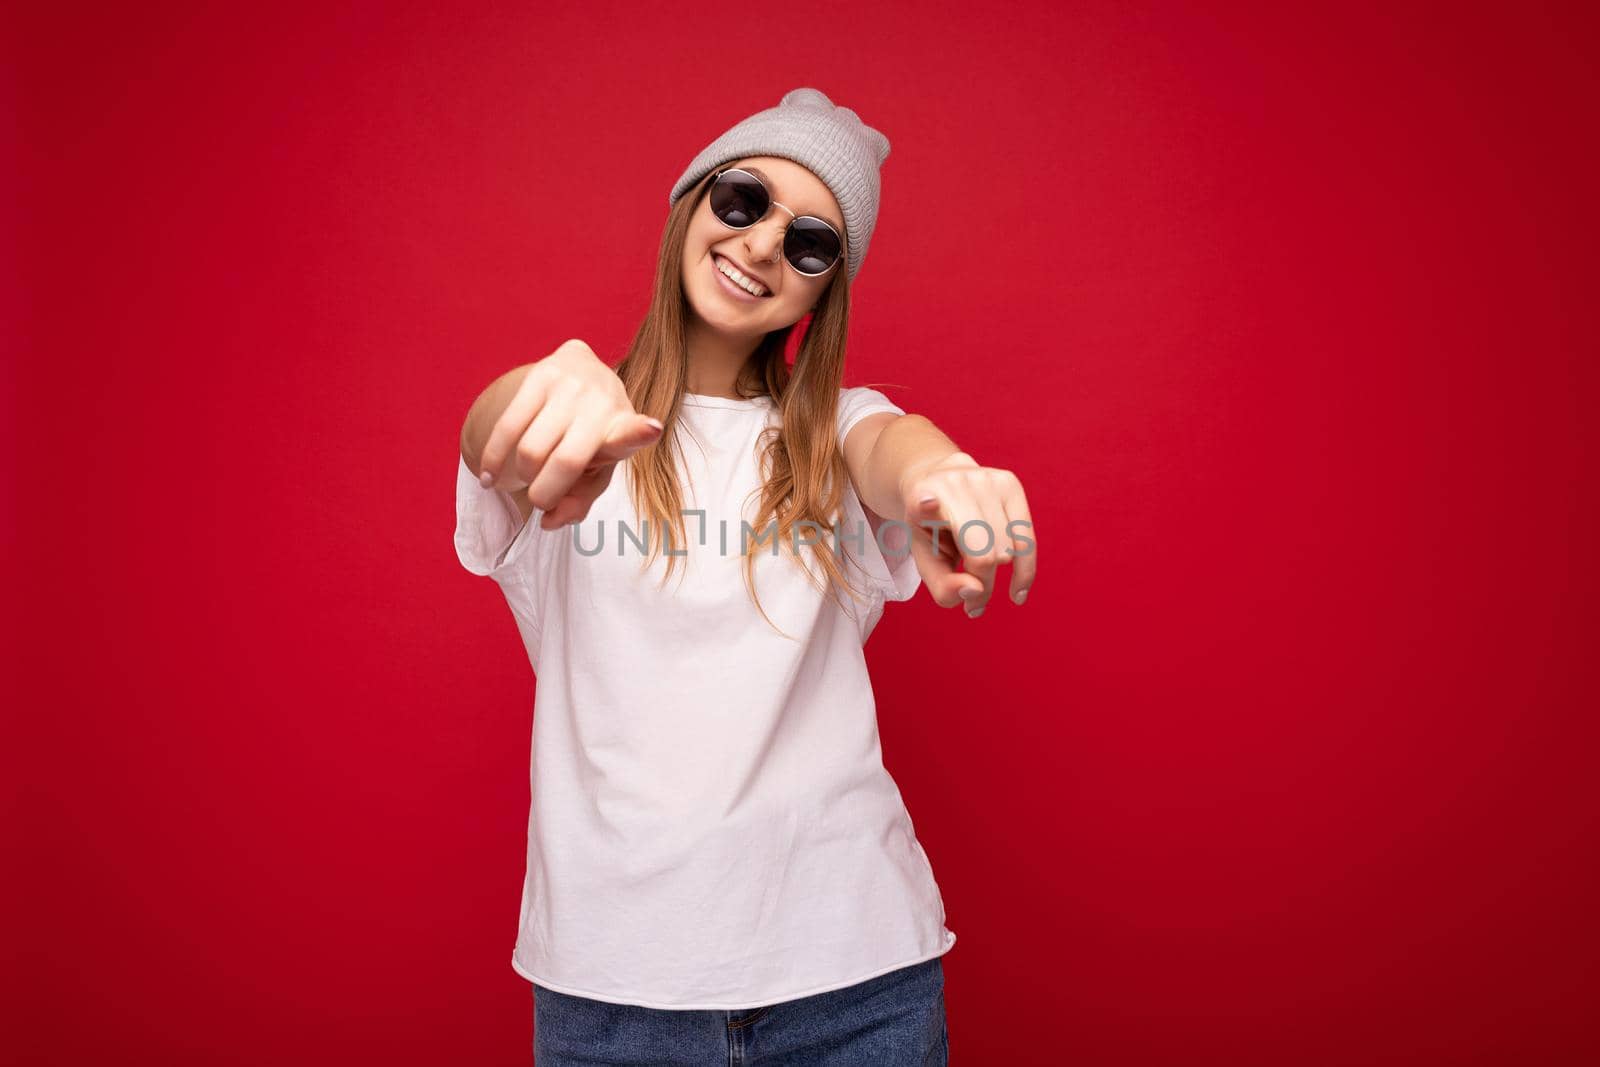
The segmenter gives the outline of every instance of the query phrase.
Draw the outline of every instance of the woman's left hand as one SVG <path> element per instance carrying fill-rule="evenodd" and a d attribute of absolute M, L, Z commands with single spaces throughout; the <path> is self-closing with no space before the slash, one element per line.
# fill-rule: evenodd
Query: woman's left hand
<path fill-rule="evenodd" d="M 912 529 L 911 550 L 920 574 L 937 604 L 945 608 L 964 603 L 969 619 L 981 615 L 994 589 L 997 566 L 1008 563 L 1012 566 L 1009 593 L 1014 604 L 1022 605 L 1037 571 L 1037 541 L 1021 481 L 1009 470 L 981 466 L 968 453 L 958 452 L 910 473 L 902 483 L 905 516 Z"/>

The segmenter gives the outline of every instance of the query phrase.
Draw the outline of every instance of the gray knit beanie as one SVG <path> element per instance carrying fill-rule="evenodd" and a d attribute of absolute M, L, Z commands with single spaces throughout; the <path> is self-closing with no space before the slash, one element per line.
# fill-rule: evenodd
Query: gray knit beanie
<path fill-rule="evenodd" d="M 740 158 L 765 155 L 790 159 L 810 169 L 831 191 L 842 209 L 846 232 L 849 278 L 853 282 L 866 255 L 877 217 L 880 191 L 879 169 L 890 152 L 890 143 L 882 133 L 863 123 L 853 110 L 835 106 L 825 94 L 815 88 L 797 88 L 785 94 L 777 106 L 744 118 L 699 153 L 673 187 L 669 200 L 669 207 L 704 176 L 721 165 Z"/>

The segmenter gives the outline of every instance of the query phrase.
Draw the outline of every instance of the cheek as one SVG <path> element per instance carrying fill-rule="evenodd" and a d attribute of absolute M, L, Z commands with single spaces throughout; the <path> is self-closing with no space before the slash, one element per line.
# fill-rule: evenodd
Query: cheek
<path fill-rule="evenodd" d="M 707 253 L 701 245 L 688 241 L 685 246 L 685 252 L 681 266 L 681 282 L 686 289 L 692 285 L 697 285 L 700 279 L 701 271 Z"/>
<path fill-rule="evenodd" d="M 791 278 L 795 279 L 797 283 L 794 287 L 796 298 L 804 304 L 807 309 L 811 308 L 820 302 L 827 287 L 826 282 L 819 282 L 802 278 L 791 271 Z"/>

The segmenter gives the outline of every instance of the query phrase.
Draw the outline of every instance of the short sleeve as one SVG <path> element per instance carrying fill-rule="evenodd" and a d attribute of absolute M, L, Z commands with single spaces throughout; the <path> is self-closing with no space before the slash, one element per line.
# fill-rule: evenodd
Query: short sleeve
<path fill-rule="evenodd" d="M 863 418 L 869 415 L 882 412 L 903 415 L 907 413 L 877 390 L 867 387 L 857 387 L 841 390 L 838 406 L 839 441 L 841 445 L 851 429 Z"/>
<path fill-rule="evenodd" d="M 850 496 L 858 514 L 846 518 L 859 522 L 864 520 L 866 527 L 860 538 L 863 550 L 856 560 L 874 587 L 889 601 L 904 601 L 912 598 L 921 584 L 921 578 L 910 550 L 910 532 L 903 523 L 888 522 L 868 509 L 851 488 Z M 867 386 L 842 390 L 838 403 L 838 439 L 841 447 L 850 430 L 867 415 L 883 412 L 904 416 L 906 412 L 880 392 Z M 858 547 L 853 540 L 846 540 L 848 551 L 856 553 Z M 855 538 L 857 530 L 848 529 L 844 531 L 847 538 Z"/>
<path fill-rule="evenodd" d="M 535 509 L 525 523 L 513 499 L 503 491 L 483 487 L 463 459 L 459 458 L 456 491 L 456 525 L 454 541 L 458 559 L 467 570 L 478 575 L 493 575 L 519 558 L 539 530 L 540 509 Z"/>

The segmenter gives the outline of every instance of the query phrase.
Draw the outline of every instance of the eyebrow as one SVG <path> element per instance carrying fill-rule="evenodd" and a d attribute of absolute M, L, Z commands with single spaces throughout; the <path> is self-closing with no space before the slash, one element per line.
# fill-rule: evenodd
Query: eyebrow
<path fill-rule="evenodd" d="M 740 165 L 738 169 L 745 170 L 758 176 L 771 187 L 776 185 L 773 179 L 765 172 L 756 166 L 746 164 Z M 827 221 L 837 229 L 842 236 L 845 230 L 844 225 L 839 221 L 829 216 L 813 212 L 803 212 L 799 214 L 812 214 Z"/>

